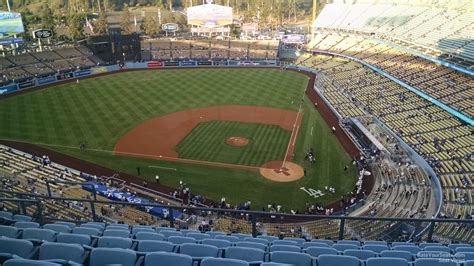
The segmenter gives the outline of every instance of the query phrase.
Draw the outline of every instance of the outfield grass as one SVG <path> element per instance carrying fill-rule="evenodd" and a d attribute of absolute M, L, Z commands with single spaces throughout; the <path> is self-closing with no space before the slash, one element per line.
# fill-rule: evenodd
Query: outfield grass
<path fill-rule="evenodd" d="M 260 166 L 267 162 L 275 160 L 283 160 L 291 133 L 278 126 L 227 121 L 209 121 L 211 122 L 201 123 L 190 132 L 176 147 L 180 158 L 243 165 L 256 166 Z M 227 139 L 234 136 L 243 137 L 249 140 L 248 145 L 241 147 L 230 146 L 226 142 Z"/>
<path fill-rule="evenodd" d="M 252 105 L 281 108 L 296 111 L 308 80 L 306 76 L 299 73 L 266 69 L 201 69 L 193 70 L 141 71 L 109 75 L 92 79 L 82 80 L 79 84 L 71 83 L 0 100 L 0 138 L 35 143 L 89 161 L 132 174 L 136 174 L 136 166 L 142 167 L 142 177 L 151 179 L 159 173 L 163 184 L 176 187 L 181 179 L 195 192 L 216 199 L 225 196 L 231 204 L 249 200 L 256 208 L 275 202 L 286 208 L 303 208 L 306 202 L 327 203 L 338 199 L 344 193 L 351 190 L 355 184 L 356 172 L 352 166 L 346 173 L 343 169 L 351 160 L 310 102 L 306 99 L 303 108 L 304 114 L 295 151 L 295 161 L 307 168 L 309 176 L 293 183 L 277 183 L 266 180 L 256 172 L 150 160 L 111 155 L 113 148 L 118 139 L 132 128 L 148 120 L 166 114 L 193 108 L 231 104 L 236 105 Z M 336 188 L 337 193 L 313 199 L 302 191 L 301 187 L 320 189 L 330 185 Z M 318 157 L 316 165 L 311 165 L 303 160 L 304 151 L 311 147 L 315 149 Z M 176 168 L 178 171 L 158 170 L 150 165 Z M 88 150 L 84 151 L 77 149 L 82 141 L 87 142 Z"/>

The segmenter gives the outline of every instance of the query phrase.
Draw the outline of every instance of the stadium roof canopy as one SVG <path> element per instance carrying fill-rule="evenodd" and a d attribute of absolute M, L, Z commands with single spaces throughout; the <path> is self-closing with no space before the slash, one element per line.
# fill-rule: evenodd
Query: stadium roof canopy
<path fill-rule="evenodd" d="M 195 26 L 209 28 L 215 28 L 233 24 L 233 11 L 231 7 L 219 5 L 212 4 L 212 1 L 207 1 L 209 2 L 206 4 L 187 8 L 187 16 L 188 24 Z"/>

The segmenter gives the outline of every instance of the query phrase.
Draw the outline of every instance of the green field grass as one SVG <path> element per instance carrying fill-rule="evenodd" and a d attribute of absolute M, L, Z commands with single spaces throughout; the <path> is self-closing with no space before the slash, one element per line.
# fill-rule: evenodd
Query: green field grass
<path fill-rule="evenodd" d="M 190 132 L 177 146 L 177 150 L 180 158 L 243 165 L 256 166 L 260 166 L 267 162 L 275 160 L 283 160 L 291 133 L 290 131 L 285 130 L 278 126 L 274 125 L 266 125 L 234 122 L 230 121 L 209 121 L 211 122 L 201 123 Z M 243 137 L 249 139 L 249 145 L 242 147 L 237 147 L 226 144 L 226 140 L 234 136 Z"/>
<path fill-rule="evenodd" d="M 152 178 L 159 173 L 163 184 L 176 187 L 182 179 L 193 192 L 216 199 L 225 196 L 231 204 L 251 200 L 254 207 L 259 208 L 273 202 L 279 203 L 285 208 L 303 208 L 305 203 L 326 203 L 334 201 L 354 187 L 357 172 L 351 166 L 347 172 L 342 169 L 351 161 L 312 104 L 306 98 L 302 110 L 304 114 L 295 151 L 295 161 L 308 169 L 308 176 L 293 183 L 277 183 L 266 180 L 256 172 L 117 156 L 113 156 L 112 151 L 118 139 L 131 129 L 147 120 L 167 114 L 192 108 L 223 105 L 251 105 L 281 108 L 297 111 L 308 80 L 306 76 L 299 73 L 266 69 L 207 69 L 189 70 L 148 71 L 128 72 L 84 80 L 79 83 L 69 83 L 0 100 L 0 138 L 34 143 L 54 150 L 131 174 L 136 174 L 136 167 L 142 167 L 142 178 Z M 302 191 L 301 187 L 320 189 L 330 185 L 335 187 L 337 193 L 314 199 Z M 304 161 L 304 151 L 311 147 L 315 148 L 318 158 L 316 164 L 311 165 Z M 148 166 L 176 167 L 177 171 L 159 170 Z M 88 150 L 79 150 L 79 143 L 87 141 Z"/>

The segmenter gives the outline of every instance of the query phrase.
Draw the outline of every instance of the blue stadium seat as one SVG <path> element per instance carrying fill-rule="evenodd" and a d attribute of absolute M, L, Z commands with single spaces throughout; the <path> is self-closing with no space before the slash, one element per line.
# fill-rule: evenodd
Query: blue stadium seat
<path fill-rule="evenodd" d="M 386 245 L 368 244 L 364 244 L 362 247 L 363 250 L 367 250 L 374 251 L 374 252 L 379 253 L 385 250 L 389 250 L 388 246 Z"/>
<path fill-rule="evenodd" d="M 135 235 L 140 232 L 157 233 L 156 232 L 154 229 L 150 228 L 141 228 L 133 227 L 132 230 L 132 235 Z"/>
<path fill-rule="evenodd" d="M 326 239 L 315 239 L 311 240 L 311 242 L 322 243 L 324 243 L 330 246 L 332 246 L 336 243 L 332 240 Z"/>
<path fill-rule="evenodd" d="M 40 248 L 39 257 L 40 260 L 54 260 L 54 262 L 58 262 L 64 264 L 68 261 L 72 261 L 80 264 L 84 263 L 84 248 L 77 244 L 55 243 L 48 242 L 42 244 Z"/>
<path fill-rule="evenodd" d="M 129 230 L 129 226 L 130 227 L 128 224 L 121 224 L 116 223 L 112 224 L 106 225 L 106 229 L 116 228 L 120 228 L 124 229 Z"/>
<path fill-rule="evenodd" d="M 18 229 L 18 228 L 12 226 L 0 225 L 0 237 L 17 238 L 19 237 L 20 233 Z"/>
<path fill-rule="evenodd" d="M 151 252 L 153 253 L 149 253 L 145 256 L 144 265 L 145 266 L 154 266 L 158 265 L 175 266 L 193 266 L 193 261 L 191 256 L 183 254 L 170 253 L 166 252 Z"/>
<path fill-rule="evenodd" d="M 342 252 L 348 249 L 358 249 L 359 247 L 355 245 L 351 244 L 344 244 L 336 243 L 338 244 L 334 244 L 332 247 L 340 252 Z"/>
<path fill-rule="evenodd" d="M 104 230 L 102 235 L 105 236 L 112 236 L 116 237 L 129 238 L 130 236 L 130 232 L 128 230 L 110 229 L 106 228 L 108 229 Z"/>
<path fill-rule="evenodd" d="M 378 257 L 376 258 L 371 258 L 367 259 L 365 266 L 409 266 L 409 264 L 405 259 L 397 258 Z"/>
<path fill-rule="evenodd" d="M 308 254 L 312 256 L 317 258 L 320 255 L 337 255 L 338 253 L 339 252 L 335 249 L 330 247 L 309 247 L 304 251 Z"/>
<path fill-rule="evenodd" d="M 179 231 L 183 233 L 183 235 L 187 236 L 187 234 L 192 233 L 199 233 L 197 234 L 203 233 L 198 230 L 190 229 L 180 229 Z"/>
<path fill-rule="evenodd" d="M 452 251 L 449 247 L 443 246 L 428 246 L 423 249 L 425 251 L 433 251 L 444 252 L 451 253 Z"/>
<path fill-rule="evenodd" d="M 225 250 L 225 258 L 229 258 L 242 260 L 248 262 L 252 264 L 259 264 L 265 261 L 265 251 L 258 249 L 242 247 L 230 247 Z"/>
<path fill-rule="evenodd" d="M 303 242 L 302 248 L 305 249 L 309 248 L 310 247 L 331 247 L 325 243 L 315 242 L 305 242 L 304 244 Z"/>
<path fill-rule="evenodd" d="M 414 259 L 414 255 L 411 253 L 407 251 L 398 250 L 388 250 L 386 251 L 382 251 L 380 254 L 381 257 L 400 258 L 407 260 L 409 262 L 413 261 Z"/>
<path fill-rule="evenodd" d="M 474 260 L 468 260 L 470 261 L 465 261 L 463 264 L 463 266 L 474 266 Z"/>
<path fill-rule="evenodd" d="M 419 258 L 415 260 L 414 266 L 457 266 L 460 265 L 456 262 L 443 259 L 431 258 Z"/>
<path fill-rule="evenodd" d="M 42 261 L 27 259 L 10 259 L 3 264 L 5 266 L 60 266 L 63 264 L 53 263 L 55 262 Z"/>
<path fill-rule="evenodd" d="M 219 235 L 226 235 L 226 233 L 218 231 L 210 231 L 205 233 L 208 234 L 213 238 L 214 238 Z"/>
<path fill-rule="evenodd" d="M 377 257 L 377 253 L 373 251 L 367 250 L 350 249 L 343 251 L 343 255 L 356 257 L 357 258 L 360 260 L 366 260 L 369 258 Z"/>
<path fill-rule="evenodd" d="M 170 236 L 167 241 L 176 245 L 179 245 L 187 243 L 195 243 L 197 242 L 196 239 L 192 238 L 193 237 L 176 236 Z"/>
<path fill-rule="evenodd" d="M 293 245 L 277 245 L 279 244 L 270 246 L 270 252 L 279 251 L 296 252 L 301 252 L 301 248 L 297 246 Z"/>
<path fill-rule="evenodd" d="M 74 229 L 73 227 L 72 233 L 77 234 L 87 235 L 92 236 L 97 236 L 101 235 L 101 231 L 95 228 L 85 227 L 75 227 Z"/>
<path fill-rule="evenodd" d="M 258 249 L 264 251 L 266 251 L 268 247 L 269 246 L 260 243 L 250 242 L 244 241 L 240 241 L 242 242 L 237 242 L 236 245 L 238 247 L 245 247 L 249 248 Z"/>
<path fill-rule="evenodd" d="M 341 265 L 348 266 L 360 266 L 361 262 L 358 258 L 350 256 L 342 255 L 320 255 L 317 259 L 317 265 L 320 266 L 343 266 Z"/>
<path fill-rule="evenodd" d="M 257 238 L 264 239 L 266 239 L 270 243 L 274 241 L 279 239 L 279 238 L 275 236 L 259 235 L 258 234 Z"/>
<path fill-rule="evenodd" d="M 394 247 L 393 246 L 393 250 L 402 251 L 407 251 L 415 255 L 422 250 L 417 246 L 413 245 L 398 245 Z"/>
<path fill-rule="evenodd" d="M 138 240 L 161 240 L 159 241 L 165 240 L 165 236 L 159 233 L 151 232 L 138 232 L 135 234 L 135 238 Z"/>
<path fill-rule="evenodd" d="M 360 247 L 361 245 L 360 241 L 356 240 L 339 240 L 338 239 L 337 244 L 350 244 Z"/>
<path fill-rule="evenodd" d="M 419 258 L 436 258 L 447 259 L 451 259 L 453 255 L 448 252 L 436 251 L 421 251 L 417 253 L 416 257 Z"/>
<path fill-rule="evenodd" d="M 34 247 L 33 243 L 27 240 L 17 239 L 4 238 L 0 238 L 0 264 L 4 262 L 7 259 L 11 258 L 15 255 L 24 258 L 31 258 L 33 255 Z"/>
<path fill-rule="evenodd" d="M 392 247 L 399 246 L 415 246 L 415 244 L 411 242 L 392 242 L 391 245 Z"/>
<path fill-rule="evenodd" d="M 88 225 L 92 225 L 101 226 L 99 227 L 103 230 L 106 226 L 106 224 L 102 222 L 88 221 L 90 222 L 84 223 Z M 84 225 L 83 223 L 82 225 Z"/>
<path fill-rule="evenodd" d="M 13 215 L 13 220 L 17 221 L 26 222 L 30 222 L 32 221 L 32 217 L 25 215 L 15 214 L 17 215 Z"/>
<path fill-rule="evenodd" d="M 116 237 L 108 236 L 103 236 L 98 239 L 98 242 L 97 246 L 103 248 L 121 248 L 126 249 L 131 248 L 133 243 L 131 239 L 129 238 Z"/>
<path fill-rule="evenodd" d="M 77 226 L 75 224 L 70 222 L 58 221 L 59 222 L 55 222 L 55 224 L 58 224 L 67 226 L 71 229 L 72 229 Z"/>
<path fill-rule="evenodd" d="M 22 239 L 32 240 L 37 241 L 43 241 L 54 242 L 56 238 L 56 232 L 52 230 L 47 229 L 33 228 L 26 228 L 25 230 L 24 228 L 22 235 Z"/>
<path fill-rule="evenodd" d="M 310 255 L 303 253 L 288 252 L 282 251 L 276 251 L 270 253 L 270 261 L 273 262 L 281 263 L 290 264 L 297 266 L 309 266 L 313 265 L 314 260 Z"/>
<path fill-rule="evenodd" d="M 83 245 L 90 245 L 91 243 L 91 238 L 89 235 L 75 234 L 63 233 L 59 233 L 57 236 L 56 241 L 62 243 L 73 243 Z"/>
<path fill-rule="evenodd" d="M 431 247 L 436 246 L 436 247 L 443 246 L 441 243 L 432 243 L 422 242 L 424 243 L 419 243 L 418 247 L 419 246 L 422 250 L 423 249 L 427 247 Z"/>
<path fill-rule="evenodd" d="M 248 262 L 240 260 L 235 259 L 221 258 L 204 258 L 201 263 L 200 266 L 248 266 L 249 264 Z"/>
<path fill-rule="evenodd" d="M 300 247 L 300 246 L 296 241 L 286 240 L 275 240 L 270 244 L 275 245 L 289 245 L 296 246 Z"/>
<path fill-rule="evenodd" d="M 367 240 L 369 241 L 364 241 L 363 244 L 365 245 L 369 244 L 370 245 L 383 245 L 388 246 L 388 245 L 386 241 L 381 241 Z"/>
<path fill-rule="evenodd" d="M 461 260 L 474 260 L 474 252 L 457 252 L 454 256 L 456 259 Z"/>
<path fill-rule="evenodd" d="M 243 239 L 245 240 L 243 241 L 247 242 L 251 242 L 258 243 L 266 245 L 270 244 L 269 243 L 269 241 L 267 239 L 259 238 L 248 237 Z"/>
<path fill-rule="evenodd" d="M 40 227 L 39 223 L 33 222 L 16 222 L 14 225 L 15 227 L 20 229 L 31 228 L 38 228 Z"/>
<path fill-rule="evenodd" d="M 181 245 L 179 249 L 179 253 L 184 254 L 191 256 L 195 260 L 200 260 L 204 257 L 217 257 L 218 255 L 218 248 L 214 246 L 203 244 L 195 244 L 187 243 L 182 245 Z"/>
<path fill-rule="evenodd" d="M 114 248 L 103 248 L 99 247 L 93 249 L 90 254 L 89 266 L 100 266 L 113 264 L 117 264 L 123 266 L 134 266 L 136 262 L 136 252 L 128 249 Z"/>
<path fill-rule="evenodd" d="M 0 211 L 0 218 L 3 218 L 9 220 L 13 220 L 13 214 L 11 212 L 5 211 Z"/>
<path fill-rule="evenodd" d="M 172 236 L 183 236 L 183 233 L 182 233 L 178 231 L 165 230 L 161 230 L 159 233 L 165 236 L 166 240 L 167 239 Z"/>
<path fill-rule="evenodd" d="M 186 237 L 190 237 L 195 239 L 197 241 L 201 241 L 205 239 L 212 239 L 212 238 L 209 234 L 197 233 L 191 232 L 186 234 Z"/>
<path fill-rule="evenodd" d="M 202 241 L 202 244 L 211 245 L 216 247 L 220 249 L 226 248 L 232 245 L 232 243 L 231 242 L 227 240 L 215 239 L 206 239 Z"/>
<path fill-rule="evenodd" d="M 265 263 L 261 263 L 260 266 L 287 266 L 290 265 L 285 263 L 269 262 L 263 262 Z"/>
<path fill-rule="evenodd" d="M 171 227 L 158 227 L 154 230 L 156 230 L 156 232 L 161 233 L 166 231 L 168 232 L 173 231 L 171 232 L 176 232 L 176 229 Z M 183 234 L 182 232 L 181 235 Z"/>
<path fill-rule="evenodd" d="M 459 252 L 474 252 L 474 247 L 472 246 L 468 247 L 458 247 L 455 249 L 456 253 Z"/>
<path fill-rule="evenodd" d="M 59 224 L 45 224 L 42 228 L 52 230 L 58 233 L 69 233 L 71 232 L 71 228 L 65 225 Z"/>
<path fill-rule="evenodd" d="M 233 236 L 237 237 L 241 240 L 246 239 L 244 238 L 252 237 L 252 235 L 239 233 L 232 233 L 231 236 Z"/>
<path fill-rule="evenodd" d="M 226 240 L 232 243 L 236 243 L 240 241 L 240 239 L 239 238 L 234 236 L 221 235 L 217 235 L 213 238 L 215 239 Z"/>
<path fill-rule="evenodd" d="M 152 240 L 140 240 L 137 247 L 137 251 L 144 253 L 151 252 L 174 252 L 175 250 L 175 245 L 169 242 L 164 241 Z"/>
<path fill-rule="evenodd" d="M 305 244 L 306 240 L 302 238 L 290 237 L 286 237 L 282 239 L 284 240 L 288 240 L 296 242 L 299 246 L 302 246 L 304 242 Z"/>
<path fill-rule="evenodd" d="M 448 247 L 452 249 L 454 251 L 456 251 L 456 248 L 461 247 L 471 247 L 471 245 L 469 244 L 462 243 L 459 243 L 455 244 L 449 244 Z"/>
<path fill-rule="evenodd" d="M 101 232 L 104 230 L 104 227 L 98 224 L 87 223 L 85 224 L 81 224 L 80 227 L 85 228 L 92 228 L 96 229 Z"/>

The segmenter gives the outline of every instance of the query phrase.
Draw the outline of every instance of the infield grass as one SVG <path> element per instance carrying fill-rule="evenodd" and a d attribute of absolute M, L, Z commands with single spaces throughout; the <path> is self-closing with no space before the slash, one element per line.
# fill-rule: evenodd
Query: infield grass
<path fill-rule="evenodd" d="M 304 114 L 296 145 L 294 161 L 307 168 L 308 176 L 295 182 L 287 183 L 275 183 L 260 176 L 258 172 L 118 156 L 113 156 L 112 151 L 117 140 L 131 129 L 147 120 L 186 109 L 223 105 L 251 105 L 281 108 L 298 112 L 299 103 L 309 78 L 299 73 L 269 69 L 187 69 L 186 70 L 136 71 L 109 75 L 56 86 L 0 100 L 0 138 L 32 143 L 111 168 L 135 175 L 137 166 L 142 169 L 142 178 L 151 179 L 158 173 L 162 183 L 174 187 L 178 186 L 180 180 L 186 183 L 193 193 L 204 195 L 214 199 L 225 197 L 232 204 L 250 200 L 254 209 L 258 209 L 270 203 L 280 204 L 285 209 L 303 209 L 306 203 L 327 203 L 337 200 L 354 186 L 356 179 L 356 170 L 351 165 L 348 171 L 343 170 L 345 164 L 349 165 L 351 160 L 311 103 L 306 98 L 302 110 Z M 313 199 L 299 188 L 303 187 L 324 190 L 324 186 L 334 186 L 337 193 Z M 317 162 L 313 166 L 303 160 L 304 152 L 311 147 L 316 150 Z M 160 170 L 149 166 L 171 167 L 177 170 Z M 79 151 L 80 142 L 86 142 L 88 149 Z"/>

